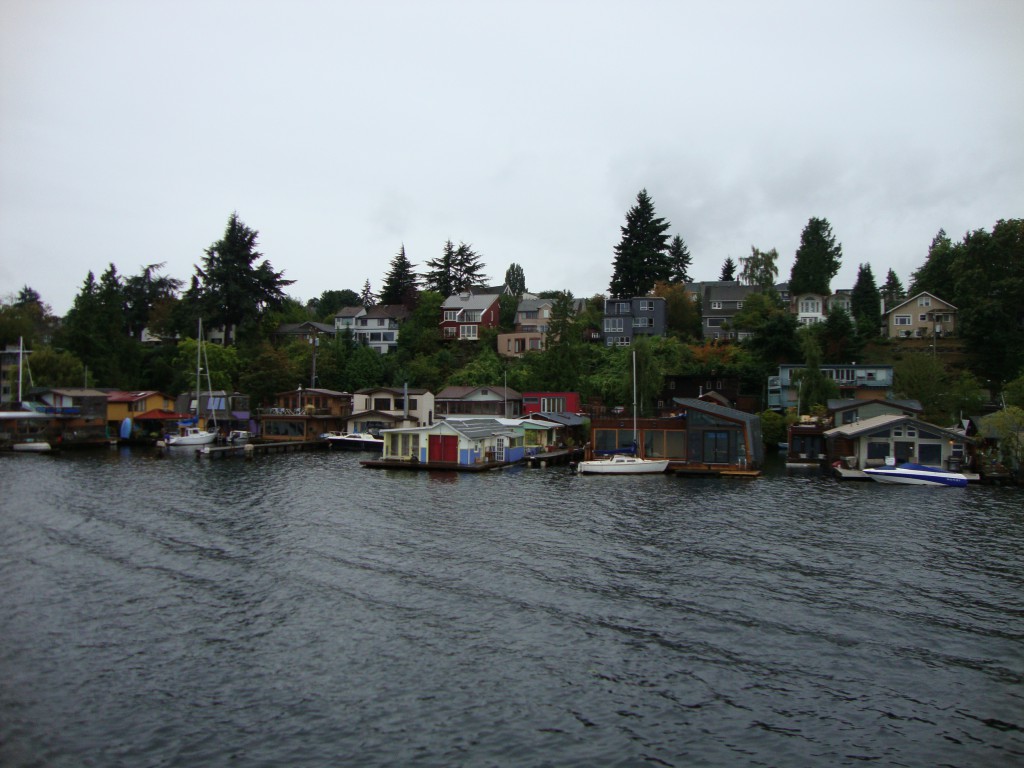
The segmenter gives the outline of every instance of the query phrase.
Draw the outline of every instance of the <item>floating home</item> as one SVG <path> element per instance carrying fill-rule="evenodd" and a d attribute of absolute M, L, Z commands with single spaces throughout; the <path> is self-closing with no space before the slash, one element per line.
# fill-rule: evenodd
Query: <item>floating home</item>
<path fill-rule="evenodd" d="M 363 461 L 362 465 L 376 468 L 443 469 L 475 470 L 497 468 L 522 461 L 526 456 L 525 430 L 513 420 L 480 417 L 464 419 L 446 419 L 427 426 L 382 430 L 381 437 L 385 440 L 381 459 Z"/>
<path fill-rule="evenodd" d="M 591 455 L 632 453 L 635 445 L 639 456 L 649 459 L 669 459 L 669 471 L 679 474 L 726 475 L 755 475 L 760 473 L 764 458 L 759 416 L 697 399 L 673 398 L 674 414 L 666 417 L 638 419 L 636 434 L 633 429 L 633 420 L 628 417 L 594 419 L 591 423 Z"/>

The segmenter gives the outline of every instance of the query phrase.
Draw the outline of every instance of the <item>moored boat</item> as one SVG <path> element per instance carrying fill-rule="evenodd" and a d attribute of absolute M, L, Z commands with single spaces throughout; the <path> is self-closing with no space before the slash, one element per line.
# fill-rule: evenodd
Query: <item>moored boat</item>
<path fill-rule="evenodd" d="M 384 442 L 383 438 L 368 433 L 350 432 L 327 432 L 320 437 L 327 441 L 330 447 L 351 450 L 361 450 L 383 452 Z"/>
<path fill-rule="evenodd" d="M 609 458 L 580 461 L 576 470 L 582 474 L 649 474 L 664 473 L 668 466 L 669 460 L 644 459 L 624 454 L 614 454 Z"/>
<path fill-rule="evenodd" d="M 965 487 L 968 483 L 967 477 L 959 473 L 932 466 L 910 463 L 905 463 L 900 465 L 888 464 L 884 466 L 864 469 L 864 473 L 877 482 L 888 484 L 935 486 L 954 487 Z"/>

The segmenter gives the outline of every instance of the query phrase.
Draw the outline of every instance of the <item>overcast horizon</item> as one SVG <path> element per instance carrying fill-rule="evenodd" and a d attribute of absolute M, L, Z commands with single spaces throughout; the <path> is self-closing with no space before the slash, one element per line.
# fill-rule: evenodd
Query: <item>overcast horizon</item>
<path fill-rule="evenodd" d="M 401 245 L 418 271 L 450 240 L 472 244 L 496 284 L 512 262 L 523 266 L 529 291 L 566 289 L 581 297 L 607 292 L 621 226 L 641 187 L 691 250 L 694 279 L 716 280 L 727 256 L 737 262 L 754 247 L 779 250 L 779 281 L 787 280 L 802 230 L 811 217 L 826 218 L 843 250 L 843 265 L 831 288 L 852 288 L 859 263 L 870 263 L 878 285 L 892 267 L 906 287 L 940 228 L 956 241 L 970 231 L 1024 215 L 1024 44 L 1024 4 L 1010 0 L 831 3 L 530 2 L 161 2 L 0 0 L 0 297 L 7 299 L 28 284 L 61 316 L 66 313 L 90 269 L 98 276 L 113 262 L 124 276 L 164 261 L 163 273 L 188 282 L 207 247 L 222 237 L 232 211 L 259 234 L 259 251 L 293 283 L 286 292 L 303 302 L 332 289 L 379 288 Z"/>

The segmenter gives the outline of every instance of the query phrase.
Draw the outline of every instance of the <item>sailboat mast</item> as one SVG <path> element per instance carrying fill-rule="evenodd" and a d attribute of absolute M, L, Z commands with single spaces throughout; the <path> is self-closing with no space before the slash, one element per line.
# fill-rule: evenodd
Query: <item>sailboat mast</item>
<path fill-rule="evenodd" d="M 19 404 L 23 401 L 23 360 L 24 352 L 23 337 L 19 337 L 19 366 L 18 370 L 19 374 L 18 387 L 18 398 Z"/>
<path fill-rule="evenodd" d="M 635 350 L 632 350 L 632 373 L 633 395 L 633 419 L 634 445 L 637 453 L 639 449 L 638 443 L 637 420 L 637 396 L 636 373 L 636 359 Z"/>

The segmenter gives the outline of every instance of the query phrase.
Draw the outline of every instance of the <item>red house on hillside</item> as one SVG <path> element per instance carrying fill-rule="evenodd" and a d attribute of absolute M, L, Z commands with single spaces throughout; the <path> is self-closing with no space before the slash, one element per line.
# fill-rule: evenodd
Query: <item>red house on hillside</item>
<path fill-rule="evenodd" d="M 522 410 L 524 416 L 533 413 L 581 413 L 579 392 L 523 392 L 522 397 Z"/>

